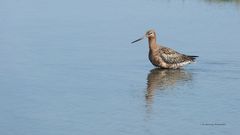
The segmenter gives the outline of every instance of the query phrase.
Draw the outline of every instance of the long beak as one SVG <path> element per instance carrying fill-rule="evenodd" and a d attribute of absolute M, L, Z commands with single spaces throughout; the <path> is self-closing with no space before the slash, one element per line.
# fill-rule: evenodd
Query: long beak
<path fill-rule="evenodd" d="M 142 37 L 130 43 L 134 43 L 139 41 L 145 38 L 145 36 Z"/>

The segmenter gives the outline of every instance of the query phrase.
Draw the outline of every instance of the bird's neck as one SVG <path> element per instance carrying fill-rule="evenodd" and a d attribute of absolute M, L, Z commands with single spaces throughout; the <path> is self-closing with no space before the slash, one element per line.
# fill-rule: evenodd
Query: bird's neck
<path fill-rule="evenodd" d="M 157 43 L 156 42 L 156 38 L 150 38 L 148 39 L 149 45 L 149 49 L 153 51 L 154 50 L 158 49 Z"/>

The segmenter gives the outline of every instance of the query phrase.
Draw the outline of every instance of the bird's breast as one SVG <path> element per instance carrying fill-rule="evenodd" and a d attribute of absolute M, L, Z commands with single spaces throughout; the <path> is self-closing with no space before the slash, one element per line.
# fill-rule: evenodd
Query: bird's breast
<path fill-rule="evenodd" d="M 164 68 L 168 68 L 168 64 L 164 62 L 160 55 L 160 54 L 159 50 L 155 51 L 150 50 L 149 53 L 149 59 L 151 63 L 155 66 Z"/>
<path fill-rule="evenodd" d="M 155 52 L 157 51 L 151 51 L 150 49 L 149 54 L 149 59 L 151 63 L 155 66 L 159 66 L 160 62 L 160 57 L 159 53 Z"/>

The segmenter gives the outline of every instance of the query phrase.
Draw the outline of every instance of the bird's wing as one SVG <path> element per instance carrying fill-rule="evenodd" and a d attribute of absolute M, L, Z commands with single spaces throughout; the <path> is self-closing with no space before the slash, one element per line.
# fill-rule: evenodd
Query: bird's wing
<path fill-rule="evenodd" d="M 188 63 L 193 61 L 194 60 L 190 57 L 186 55 L 180 53 L 172 49 L 166 47 L 162 47 L 158 50 L 160 51 L 160 56 L 163 60 L 164 61 L 169 64 L 175 64 L 186 63 L 186 62 Z"/>

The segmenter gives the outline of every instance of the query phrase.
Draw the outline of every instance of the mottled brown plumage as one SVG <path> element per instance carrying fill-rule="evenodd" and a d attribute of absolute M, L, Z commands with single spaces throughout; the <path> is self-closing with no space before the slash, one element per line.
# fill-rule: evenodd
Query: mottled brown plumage
<path fill-rule="evenodd" d="M 157 44 L 156 41 L 156 34 L 154 30 L 148 30 L 144 36 L 144 37 L 138 39 L 132 42 L 133 43 L 134 43 L 143 39 L 146 37 L 148 38 L 149 46 L 149 59 L 151 63 L 155 66 L 163 68 L 176 69 L 181 67 L 187 64 L 193 63 L 196 57 L 199 57 L 197 56 L 190 56 L 183 54 L 180 53 L 170 48 L 165 47 Z"/>

